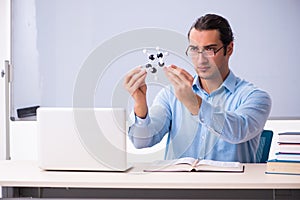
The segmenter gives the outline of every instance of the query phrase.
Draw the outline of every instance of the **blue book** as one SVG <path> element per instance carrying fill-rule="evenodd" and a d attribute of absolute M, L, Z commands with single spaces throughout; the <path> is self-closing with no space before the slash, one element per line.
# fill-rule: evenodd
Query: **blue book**
<path fill-rule="evenodd" d="M 285 160 L 271 159 L 272 160 L 268 160 L 267 163 L 270 163 L 268 162 L 273 163 L 284 163 L 282 164 L 286 163 L 290 163 L 295 164 L 299 166 L 300 166 L 300 161 L 289 161 Z"/>
<path fill-rule="evenodd" d="M 296 143 L 279 143 L 278 147 L 278 151 L 281 153 L 300 153 L 300 144 Z"/>
<path fill-rule="evenodd" d="M 279 161 L 300 161 L 300 153 L 285 153 L 277 152 L 276 154 L 275 152 L 276 158 Z"/>

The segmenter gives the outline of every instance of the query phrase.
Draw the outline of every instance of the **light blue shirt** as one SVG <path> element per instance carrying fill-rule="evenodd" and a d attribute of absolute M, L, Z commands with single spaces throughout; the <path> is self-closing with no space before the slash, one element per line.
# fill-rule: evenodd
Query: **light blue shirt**
<path fill-rule="evenodd" d="M 133 124 L 129 128 L 129 136 L 136 148 L 141 148 L 150 147 L 160 142 L 165 135 L 168 134 L 165 155 L 165 159 L 175 159 L 183 157 L 192 157 L 202 159 L 209 159 L 223 161 L 256 162 L 255 157 L 259 142 L 260 136 L 270 112 L 271 106 L 271 99 L 268 94 L 250 83 L 237 77 L 231 71 L 223 83 L 217 90 L 209 94 L 201 88 L 198 75 L 195 77 L 192 88 L 194 92 L 202 98 L 202 103 L 198 115 L 191 115 L 185 106 L 175 97 L 173 86 L 168 86 L 162 89 L 155 98 L 153 103 L 145 120 L 132 115 Z"/>

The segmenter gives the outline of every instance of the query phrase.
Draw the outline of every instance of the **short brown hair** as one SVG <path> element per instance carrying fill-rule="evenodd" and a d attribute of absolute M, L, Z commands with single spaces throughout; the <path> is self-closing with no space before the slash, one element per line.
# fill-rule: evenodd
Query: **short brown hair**
<path fill-rule="evenodd" d="M 227 45 L 234 40 L 233 33 L 229 23 L 226 19 L 221 16 L 214 14 L 207 14 L 203 16 L 202 16 L 196 20 L 192 26 L 191 27 L 188 33 L 188 40 L 190 36 L 190 31 L 194 28 L 197 30 L 201 31 L 202 30 L 218 30 L 220 34 L 220 39 L 224 45 L 226 50 Z"/>

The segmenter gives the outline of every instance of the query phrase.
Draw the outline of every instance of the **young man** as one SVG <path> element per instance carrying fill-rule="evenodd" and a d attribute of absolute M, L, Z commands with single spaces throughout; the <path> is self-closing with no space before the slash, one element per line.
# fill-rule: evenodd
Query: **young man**
<path fill-rule="evenodd" d="M 232 30 L 227 20 L 220 16 L 212 14 L 208 14 L 199 18 L 192 26 L 188 34 L 189 44 L 186 53 L 192 60 L 197 75 L 194 77 L 180 67 L 173 65 L 164 68 L 167 77 L 172 85 L 162 89 L 156 97 L 150 110 L 148 108 L 146 98 L 147 87 L 145 83 L 146 71 L 139 68 L 130 71 L 125 78 L 124 85 L 134 100 L 134 121 L 129 130 L 129 137 L 137 148 L 149 147 L 159 143 L 164 136 L 168 133 L 165 155 L 165 159 L 175 159 L 186 156 L 203 159 L 210 159 L 224 161 L 256 162 L 255 157 L 262 131 L 271 109 L 271 100 L 268 94 L 250 83 L 235 76 L 229 67 L 229 59 L 233 52 L 234 47 Z"/>

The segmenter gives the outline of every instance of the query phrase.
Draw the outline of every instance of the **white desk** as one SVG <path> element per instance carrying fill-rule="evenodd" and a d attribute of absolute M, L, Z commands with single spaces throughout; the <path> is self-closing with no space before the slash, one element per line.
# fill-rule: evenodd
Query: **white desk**
<path fill-rule="evenodd" d="M 3 197 L 69 197 L 80 198 L 87 197 L 106 198 L 110 197 L 117 198 L 125 197 L 134 198 L 198 198 L 225 198 L 238 199 L 249 198 L 252 194 L 254 199 L 273 199 L 275 194 L 279 200 L 280 196 L 285 197 L 300 199 L 300 176 L 282 175 L 267 175 L 264 173 L 266 165 L 262 164 L 246 164 L 245 173 L 213 173 L 193 172 L 189 173 L 177 172 L 168 172 L 164 173 L 160 172 L 150 173 L 142 172 L 146 165 L 144 164 L 138 164 L 126 173 L 118 172 L 72 172 L 44 171 L 40 169 L 35 161 L 0 161 L 0 184 L 3 188 Z"/>

